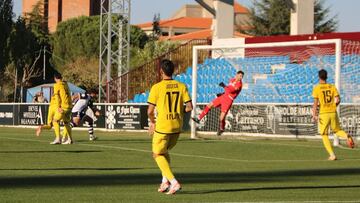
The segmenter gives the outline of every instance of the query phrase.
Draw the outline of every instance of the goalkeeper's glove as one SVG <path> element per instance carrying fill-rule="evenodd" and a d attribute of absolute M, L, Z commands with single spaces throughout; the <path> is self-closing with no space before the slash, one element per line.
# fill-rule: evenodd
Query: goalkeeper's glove
<path fill-rule="evenodd" d="M 217 96 L 218 97 L 222 96 L 224 93 L 220 93 L 216 94 Z"/>
<path fill-rule="evenodd" d="M 222 82 L 218 84 L 220 85 L 218 86 L 225 88 L 227 86 Z"/>

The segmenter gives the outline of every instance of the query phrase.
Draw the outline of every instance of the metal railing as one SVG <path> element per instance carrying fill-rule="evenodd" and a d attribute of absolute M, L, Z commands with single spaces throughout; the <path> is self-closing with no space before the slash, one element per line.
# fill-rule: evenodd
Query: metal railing
<path fill-rule="evenodd" d="M 192 47 L 198 45 L 208 45 L 212 42 L 208 40 L 192 40 L 188 42 L 177 47 L 145 64 L 133 69 L 119 77 L 114 79 L 108 83 L 110 91 L 110 95 L 109 102 L 125 102 L 129 99 L 133 98 L 135 94 L 142 93 L 150 89 L 151 86 L 161 80 L 160 71 L 159 73 L 161 60 L 165 59 L 169 59 L 173 61 L 176 67 L 175 74 L 185 72 L 186 68 L 192 66 Z M 198 60 L 201 64 L 204 59 L 208 57 L 208 54 L 203 54 L 198 56 Z"/>

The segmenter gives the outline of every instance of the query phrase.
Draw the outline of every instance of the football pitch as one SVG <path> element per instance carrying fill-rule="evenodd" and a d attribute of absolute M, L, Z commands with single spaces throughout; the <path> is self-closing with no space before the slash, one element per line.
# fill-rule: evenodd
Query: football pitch
<path fill-rule="evenodd" d="M 162 176 L 151 156 L 151 138 L 145 133 L 115 132 L 94 132 L 100 139 L 94 142 L 88 141 L 87 131 L 72 131 L 76 143 L 72 145 L 50 145 L 49 142 L 53 140 L 53 131 L 44 131 L 41 137 L 35 137 L 34 129 L 10 128 L 0 128 L 0 202 L 7 202 L 360 202 L 360 148 L 351 149 L 343 148 L 335 148 L 339 161 L 327 161 L 327 154 L 320 140 L 291 140 L 245 139 L 229 140 L 214 138 L 190 140 L 188 134 L 183 134 L 177 145 L 171 152 L 173 170 L 183 189 L 178 194 L 171 196 L 156 192 Z"/>

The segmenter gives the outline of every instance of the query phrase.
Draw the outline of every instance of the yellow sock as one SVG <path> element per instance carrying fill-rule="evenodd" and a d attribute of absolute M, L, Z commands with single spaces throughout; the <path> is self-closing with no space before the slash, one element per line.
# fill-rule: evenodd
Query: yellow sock
<path fill-rule="evenodd" d="M 63 139 L 66 138 L 67 140 L 68 134 L 69 133 L 67 133 L 65 128 L 64 128 L 62 133 L 62 137 Z"/>
<path fill-rule="evenodd" d="M 63 137 L 67 137 L 67 138 L 71 139 L 71 129 L 70 124 L 65 124 L 67 123 L 64 124 Z"/>
<path fill-rule="evenodd" d="M 155 159 L 155 160 L 163 175 L 164 176 L 169 180 L 175 179 L 174 178 L 174 176 L 170 168 L 170 166 L 167 160 L 164 155 L 158 155 Z"/>
<path fill-rule="evenodd" d="M 164 153 L 164 156 L 166 159 L 169 165 L 170 165 L 170 159 L 171 161 L 169 154 L 170 153 L 166 153 L 165 155 Z M 162 176 L 166 178 L 166 181 L 164 182 L 168 181 L 168 180 L 165 175 L 165 174 L 162 173 Z M 164 181 L 164 180 L 163 179 L 163 181 Z"/>
<path fill-rule="evenodd" d="M 331 145 L 331 143 L 328 137 L 328 135 L 322 135 L 323 145 L 324 143 L 325 148 L 329 154 L 330 155 L 334 155 L 334 153 L 333 149 Z"/>
<path fill-rule="evenodd" d="M 66 138 L 66 135 L 69 139 L 73 139 L 72 138 L 71 134 L 72 136 L 71 132 L 72 134 L 71 129 L 71 128 L 69 124 L 65 124 L 64 126 L 64 130 L 63 134 Z"/>
<path fill-rule="evenodd" d="M 54 130 L 56 137 L 56 139 L 60 139 L 60 126 L 58 121 L 53 121 Z"/>
<path fill-rule="evenodd" d="M 340 130 L 334 133 L 338 136 L 346 139 L 348 136 L 346 132 L 342 130 Z"/>

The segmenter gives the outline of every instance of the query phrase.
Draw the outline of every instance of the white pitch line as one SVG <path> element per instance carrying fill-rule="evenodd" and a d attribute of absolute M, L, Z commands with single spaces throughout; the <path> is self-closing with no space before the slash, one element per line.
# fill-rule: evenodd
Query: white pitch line
<path fill-rule="evenodd" d="M 337 147 L 345 150 L 356 151 L 360 151 L 360 149 L 358 148 L 353 148 L 345 147 L 341 145 L 337 145 L 339 146 Z M 359 200 L 359 202 L 360 202 L 360 201 Z"/>
<path fill-rule="evenodd" d="M 204 140 L 207 141 L 220 142 L 235 143 L 236 141 L 249 144 L 255 144 L 270 145 L 287 146 L 297 147 L 314 148 L 324 148 L 321 146 L 313 146 L 303 145 L 293 144 L 295 145 L 291 144 L 279 143 L 269 143 L 261 142 L 258 140 L 255 141 L 257 142 L 252 142 L 247 140 L 243 140 L 239 139 L 241 140 L 231 140 L 233 141 L 225 140 Z"/>
<path fill-rule="evenodd" d="M 198 158 L 214 160 L 229 161 L 233 162 L 258 163 L 263 163 L 284 162 L 320 162 L 328 162 L 330 161 L 323 159 L 325 160 L 248 160 L 236 159 L 217 157 L 198 155 L 193 155 L 177 153 L 171 153 L 171 155 L 185 157 Z M 147 153 L 152 153 L 152 151 L 151 150 L 147 150 L 132 148 L 124 147 L 112 146 L 96 144 L 86 144 L 78 143 L 75 145 L 87 146 L 91 147 L 104 148 L 113 149 L 117 149 L 125 151 L 131 151 Z M 22 138 L 18 138 L 2 137 L 0 135 L 0 138 L 12 140 L 22 141 L 41 142 L 46 142 L 48 141 L 29 139 Z M 360 161 L 360 159 L 343 159 L 345 160 L 340 160 L 343 161 Z"/>
<path fill-rule="evenodd" d="M 87 146 L 94 147 L 104 148 L 115 149 L 119 149 L 125 151 L 134 151 L 139 152 L 152 153 L 152 151 L 150 150 L 145 150 L 133 148 L 124 147 L 112 146 L 105 145 L 95 144 L 85 144 L 81 143 L 77 145 Z"/>
<path fill-rule="evenodd" d="M 258 140 L 253 140 L 257 142 L 253 142 L 248 140 L 243 139 L 229 140 L 207 140 L 205 139 L 204 141 L 220 142 L 233 143 L 239 142 L 240 143 L 255 144 L 270 145 L 287 146 L 297 147 L 312 148 L 323 148 L 322 143 L 321 146 L 313 146 L 303 145 L 295 144 L 277 143 L 269 143 L 261 142 Z M 355 148 L 351 148 L 345 147 L 341 145 L 339 145 L 334 148 L 336 148 L 337 147 L 342 149 L 354 151 L 360 151 L 360 148 L 357 148 L 357 145 Z M 358 202 L 360 203 L 360 201 Z"/>
<path fill-rule="evenodd" d="M 88 146 L 95 147 L 107 148 L 114 149 L 120 149 L 126 151 L 134 151 L 150 153 L 152 152 L 149 150 L 133 149 L 135 148 L 119 147 L 113 146 L 101 145 L 95 144 L 97 145 L 91 144 L 76 143 L 76 145 Z M 0 135 L 0 138 L 12 140 L 22 141 L 39 142 L 46 143 L 49 141 L 39 140 L 29 139 L 23 138 L 19 138 L 1 137 Z"/>

